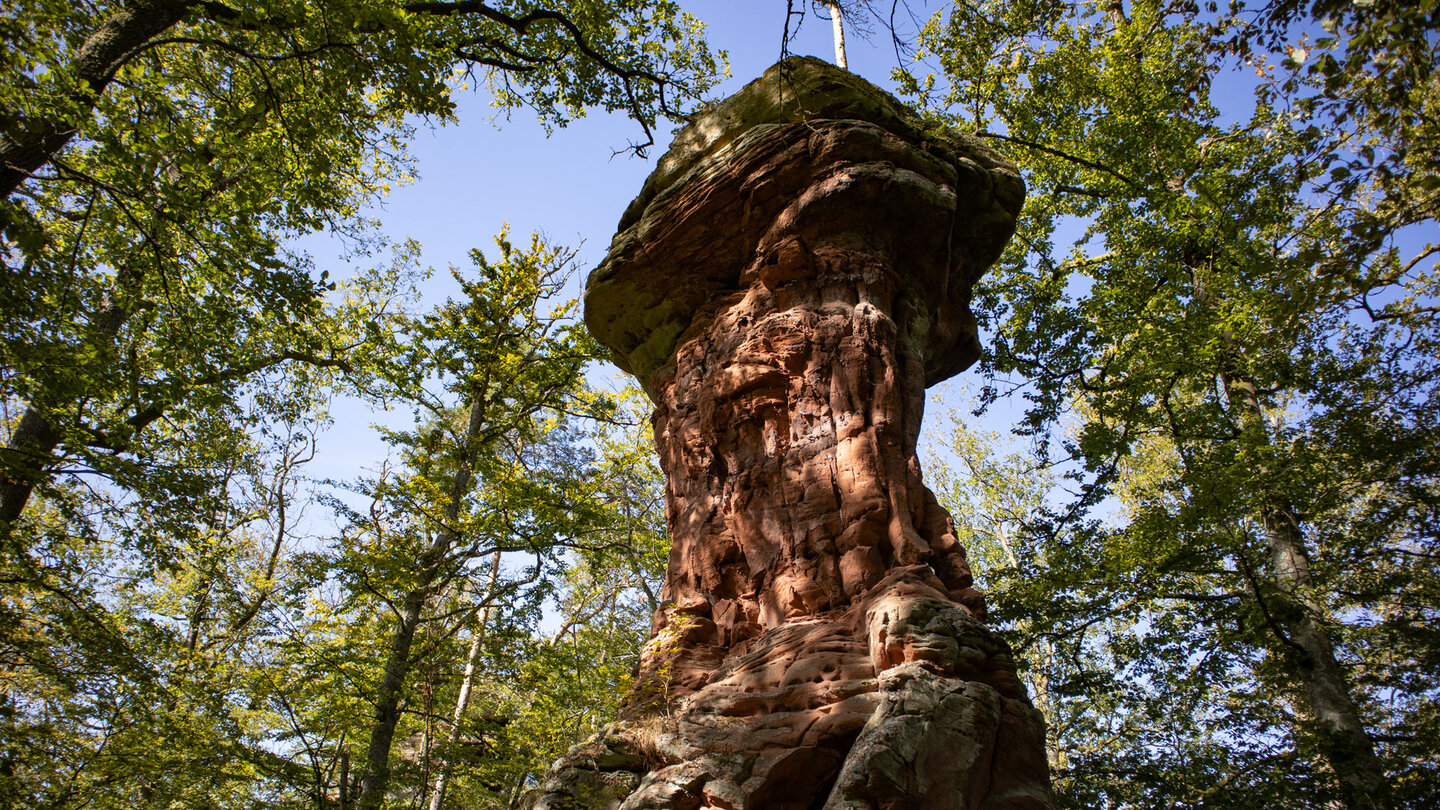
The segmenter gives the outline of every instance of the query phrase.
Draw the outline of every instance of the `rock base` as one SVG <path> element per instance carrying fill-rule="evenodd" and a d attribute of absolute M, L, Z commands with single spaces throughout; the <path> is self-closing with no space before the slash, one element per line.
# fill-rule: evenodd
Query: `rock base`
<path fill-rule="evenodd" d="M 1043 755 L 1044 724 L 1014 676 L 1008 649 L 977 619 L 946 595 L 943 584 L 924 566 L 893 570 L 863 601 L 843 611 L 794 621 L 769 631 L 720 663 L 706 685 L 669 705 L 657 702 L 654 715 L 615 723 L 556 763 L 542 787 L 530 793 L 522 806 L 530 810 L 690 810 L 703 807 L 730 810 L 1046 810 L 1053 807 Z"/>

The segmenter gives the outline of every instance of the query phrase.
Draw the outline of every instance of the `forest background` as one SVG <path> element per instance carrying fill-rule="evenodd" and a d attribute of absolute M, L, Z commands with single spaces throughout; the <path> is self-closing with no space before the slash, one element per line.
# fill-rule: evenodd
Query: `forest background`
<path fill-rule="evenodd" d="M 621 388 L 567 305 L 684 111 L 730 92 L 789 50 L 830 55 L 827 8 L 774 2 L 202 2 L 54 3 L 32 0 L 6 9 L 0 86 L 5 442 L 0 497 L 0 804 L 66 807 L 509 807 L 561 751 L 610 718 L 647 630 L 664 562 L 663 494 L 646 435 L 646 403 Z M 941 390 L 925 459 L 1050 729 L 1049 756 L 1062 805 L 1076 807 L 1422 807 L 1437 794 L 1437 453 L 1435 217 L 1440 191 L 1435 3 L 1274 0 L 1267 4 L 993 2 L 897 6 L 847 1 L 851 69 L 984 139 L 1023 168 L 1031 194 L 1013 247 L 976 293 L 988 351 L 972 387 Z"/>

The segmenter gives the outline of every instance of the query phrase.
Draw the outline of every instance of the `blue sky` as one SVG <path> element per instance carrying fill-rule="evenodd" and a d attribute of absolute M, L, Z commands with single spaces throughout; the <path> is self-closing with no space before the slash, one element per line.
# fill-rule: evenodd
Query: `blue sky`
<path fill-rule="evenodd" d="M 636 124 L 619 114 L 592 113 L 548 135 L 535 120 L 518 111 L 508 120 L 496 120 L 484 91 L 459 94 L 458 122 L 440 128 L 421 127 L 411 147 L 418 166 L 419 181 L 395 191 L 375 214 L 392 240 L 415 239 L 422 244 L 424 263 L 441 271 L 425 292 L 437 305 L 448 292 L 446 266 L 468 267 L 468 251 L 477 247 L 494 255 L 493 238 L 508 222 L 513 240 L 523 244 L 531 232 L 543 232 L 555 243 L 580 248 L 574 294 L 578 296 L 583 277 L 604 257 L 621 214 L 667 147 L 672 133 L 668 126 L 657 131 L 657 143 L 643 160 L 625 151 L 626 145 L 644 136 Z M 724 98 L 761 74 L 779 58 L 786 6 L 781 0 L 691 0 L 680 4 L 708 24 L 707 35 L 712 47 L 728 51 L 732 75 L 714 94 Z M 334 407 L 335 425 L 327 434 L 313 476 L 347 479 L 379 464 L 387 451 L 371 425 L 382 421 L 397 427 L 409 423 L 410 413 L 374 414 L 353 402 L 340 402 Z M 882 87 L 892 89 L 889 75 L 896 58 L 887 33 L 868 41 L 853 32 L 847 38 L 849 69 Z M 830 22 L 813 16 L 803 21 L 790 52 L 834 59 Z M 937 389 L 947 407 L 970 407 L 963 376 Z M 340 278 L 349 272 L 313 247 L 319 265 Z M 595 385 L 607 385 L 620 372 L 612 367 L 594 374 Z M 1003 419 L 987 419 L 990 430 L 1005 430 Z M 932 417 L 926 426 L 937 430 L 942 420 Z M 911 0 L 918 14 L 926 6 Z"/>
<path fill-rule="evenodd" d="M 491 121 L 494 112 L 483 93 L 461 93 L 459 123 L 436 129 L 422 129 L 413 146 L 421 180 L 394 193 L 380 214 L 391 236 L 417 238 L 424 246 L 427 259 L 438 266 L 464 263 L 467 249 L 491 246 L 490 238 L 508 221 L 517 236 L 541 230 L 561 244 L 584 245 L 580 258 L 587 268 L 602 259 L 622 211 L 638 191 L 671 137 L 668 126 L 657 132 L 657 144 L 643 160 L 623 151 L 629 142 L 643 137 L 638 125 L 618 114 L 593 113 L 550 135 L 520 110 L 508 121 Z M 732 74 L 715 95 L 726 97 L 778 60 L 786 6 L 781 0 L 692 0 L 681 5 L 707 23 L 711 46 L 729 51 Z M 894 55 L 886 38 L 872 44 L 852 36 L 849 43 L 850 69 L 887 89 Z M 812 17 L 802 26 L 791 52 L 834 58 L 829 22 Z"/>

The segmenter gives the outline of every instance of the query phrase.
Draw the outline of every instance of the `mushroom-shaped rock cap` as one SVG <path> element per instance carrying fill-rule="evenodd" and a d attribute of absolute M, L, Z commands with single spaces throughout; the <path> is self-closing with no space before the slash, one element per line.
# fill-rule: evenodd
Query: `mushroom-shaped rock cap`
<path fill-rule="evenodd" d="M 928 125 L 890 95 L 852 73 L 811 57 L 790 57 L 683 129 L 626 211 L 607 257 L 588 279 L 585 294 L 585 322 L 620 368 L 636 376 L 651 395 L 672 368 L 676 344 L 706 305 L 744 289 L 755 277 L 755 269 L 796 246 L 817 255 L 828 248 L 872 253 L 895 274 L 907 343 L 922 357 L 927 386 L 958 373 L 979 358 L 978 337 L 969 305 L 971 285 L 997 257 L 1012 234 L 1025 191 L 1016 169 L 973 140 L 945 127 Z"/>

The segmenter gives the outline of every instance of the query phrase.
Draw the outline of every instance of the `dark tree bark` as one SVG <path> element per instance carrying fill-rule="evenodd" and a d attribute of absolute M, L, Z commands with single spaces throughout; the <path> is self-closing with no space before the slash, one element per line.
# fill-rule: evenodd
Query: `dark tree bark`
<path fill-rule="evenodd" d="M 381 807 L 390 779 L 390 753 L 399 716 L 399 707 L 411 666 L 410 650 L 426 604 L 429 598 L 428 584 L 408 593 L 399 613 L 399 618 L 376 697 L 376 712 L 366 756 L 367 767 L 357 805 L 360 810 L 377 810 Z"/>
<path fill-rule="evenodd" d="M 48 163 L 77 134 L 82 120 L 122 66 L 143 46 L 159 34 L 178 23 L 191 4 L 174 0 L 135 0 L 107 18 L 84 42 L 68 69 L 76 87 L 69 99 L 77 109 L 76 116 L 37 119 L 15 123 L 8 131 L 0 132 L 0 198 L 9 197 L 23 182 Z"/>
<path fill-rule="evenodd" d="M 31 402 L 27 406 L 7 445 L 0 449 L 0 539 L 9 539 L 14 523 L 22 515 L 32 493 L 49 475 L 49 468 L 56 462 L 56 452 L 64 437 L 64 433 L 55 421 L 57 415 L 43 403 Z M 130 309 L 117 300 L 93 318 L 98 330 L 96 344 L 111 345 L 131 315 Z M 135 267 L 125 267 L 117 279 L 117 287 L 123 288 L 138 284 L 141 276 Z M 152 416 L 148 412 L 131 418 L 132 426 L 158 418 L 159 410 Z"/>
<path fill-rule="evenodd" d="M 31 406 L 26 409 L 7 446 L 0 450 L 0 537 L 8 538 L 14 523 L 23 512 L 33 489 L 46 474 L 46 470 L 61 439 L 61 434 L 41 408 Z"/>
<path fill-rule="evenodd" d="M 121 66 L 141 47 L 180 20 L 189 4 L 172 0 L 138 0 L 107 18 L 83 43 L 69 68 L 77 86 L 70 99 L 81 114 L 88 113 Z M 34 488 L 43 479 L 63 436 L 45 409 L 32 403 L 26 410 L 5 448 L 0 451 L 0 537 L 9 537 L 14 522 L 21 516 Z M 0 133 L 0 198 L 7 198 L 31 175 L 49 162 L 79 132 L 79 115 L 73 117 L 20 121 Z M 113 337 L 126 317 L 124 312 L 102 324 L 102 331 Z"/>

